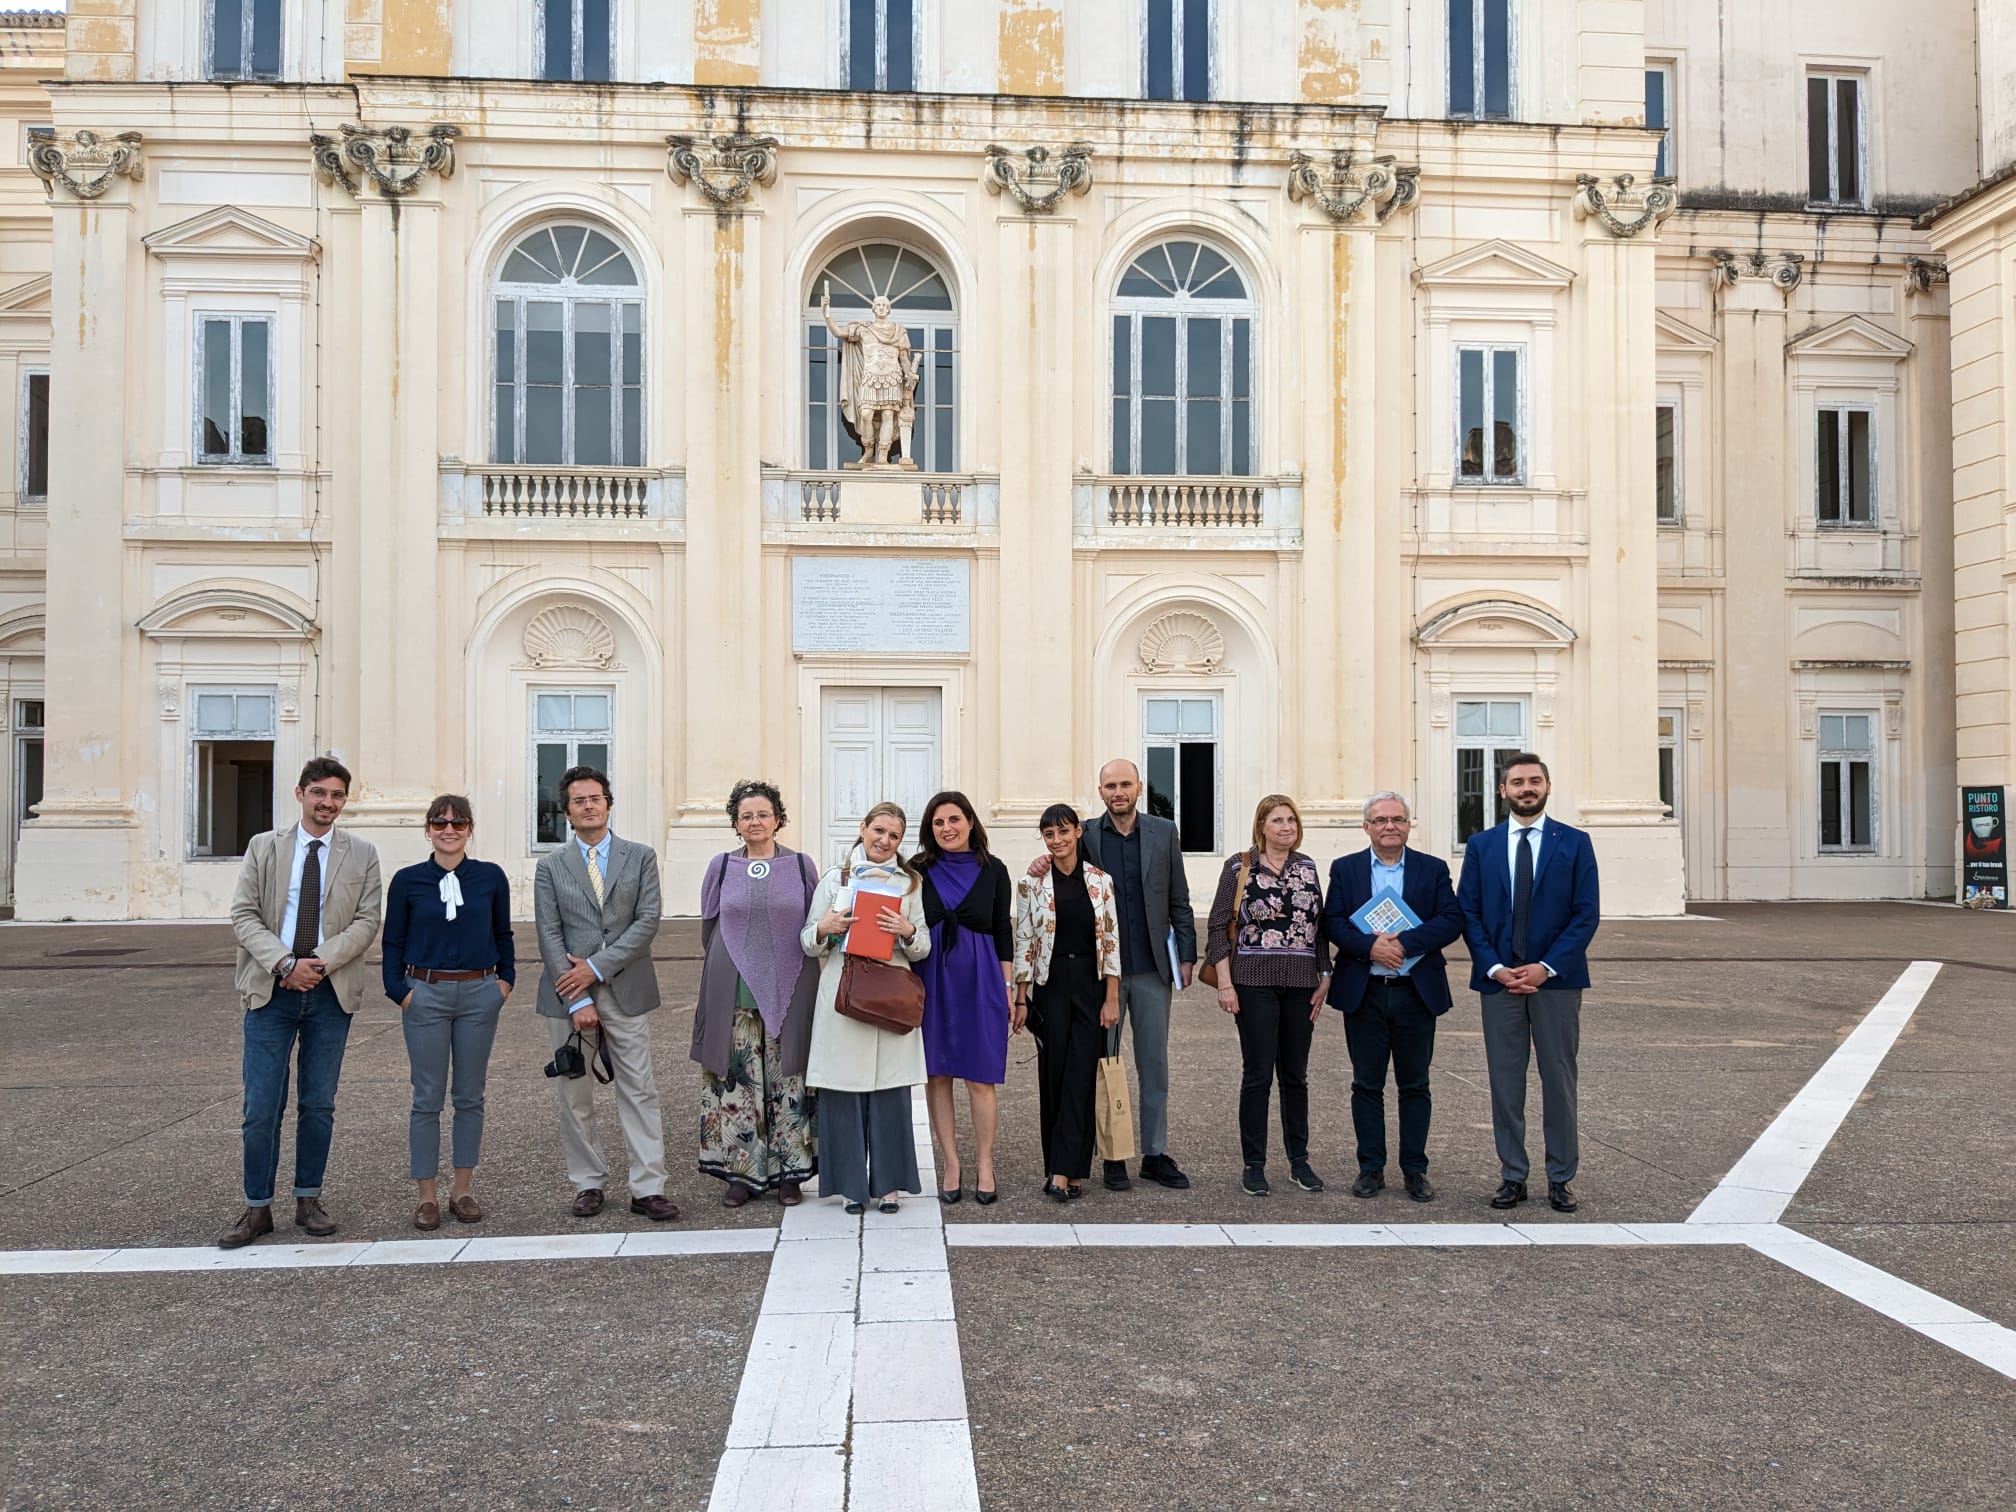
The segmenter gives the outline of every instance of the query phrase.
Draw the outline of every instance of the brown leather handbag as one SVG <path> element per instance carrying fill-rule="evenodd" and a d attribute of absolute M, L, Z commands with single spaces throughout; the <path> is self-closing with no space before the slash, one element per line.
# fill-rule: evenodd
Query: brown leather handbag
<path fill-rule="evenodd" d="M 1226 970 L 1229 974 L 1231 954 L 1236 953 L 1239 919 L 1253 863 L 1253 853 L 1249 851 L 1242 859 L 1237 881 L 1231 917 L 1227 930 L 1231 951 L 1225 959 Z M 1198 970 L 1198 977 L 1206 985 L 1215 988 L 1219 983 L 1218 964 L 1207 960 Z"/>
<path fill-rule="evenodd" d="M 925 997 L 923 981 L 912 970 L 860 956 L 846 956 L 835 1002 L 837 1013 L 892 1033 L 907 1034 L 921 1026 Z"/>

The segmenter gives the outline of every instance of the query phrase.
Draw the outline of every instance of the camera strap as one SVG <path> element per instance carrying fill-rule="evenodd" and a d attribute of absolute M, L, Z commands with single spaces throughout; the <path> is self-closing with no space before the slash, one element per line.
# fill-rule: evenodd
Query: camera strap
<path fill-rule="evenodd" d="M 575 1030 L 572 1036 L 573 1040 L 582 1042 L 579 1047 L 587 1061 L 589 1069 L 599 1084 L 608 1085 L 614 1081 L 615 1075 L 605 1033 L 597 1025 L 596 1032 L 596 1043 L 592 1057 L 588 1055 L 585 1039 L 585 1031 Z"/>

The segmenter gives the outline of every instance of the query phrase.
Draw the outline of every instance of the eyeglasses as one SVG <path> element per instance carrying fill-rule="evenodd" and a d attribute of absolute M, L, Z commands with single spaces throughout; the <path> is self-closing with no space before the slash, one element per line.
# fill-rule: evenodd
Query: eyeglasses
<path fill-rule="evenodd" d="M 1367 828 L 1381 828 L 1394 827 L 1405 828 L 1411 826 L 1411 820 L 1407 818 L 1393 818 L 1368 819 L 1364 822 Z"/>
<path fill-rule="evenodd" d="M 473 825 L 471 821 L 462 819 L 429 819 L 427 823 L 428 829 L 435 831 L 450 831 L 463 832 L 472 829 Z"/>

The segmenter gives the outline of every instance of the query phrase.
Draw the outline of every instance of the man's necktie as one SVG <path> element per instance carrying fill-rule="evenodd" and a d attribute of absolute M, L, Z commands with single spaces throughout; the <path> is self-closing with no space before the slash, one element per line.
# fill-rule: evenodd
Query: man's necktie
<path fill-rule="evenodd" d="M 586 852 L 587 868 L 591 889 L 598 909 L 604 906 L 605 896 L 604 878 L 600 867 L 597 851 L 591 848 Z"/>
<path fill-rule="evenodd" d="M 1533 827 L 1520 828 L 1514 870 L 1511 948 L 1515 966 L 1526 964 L 1528 925 L 1534 878 L 1534 866 L 1532 849 Z"/>
<path fill-rule="evenodd" d="M 323 841 L 312 838 L 308 844 L 308 852 L 303 864 L 298 897 L 296 925 L 291 951 L 298 958 L 314 957 L 320 942 L 321 876 L 319 854 Z"/>

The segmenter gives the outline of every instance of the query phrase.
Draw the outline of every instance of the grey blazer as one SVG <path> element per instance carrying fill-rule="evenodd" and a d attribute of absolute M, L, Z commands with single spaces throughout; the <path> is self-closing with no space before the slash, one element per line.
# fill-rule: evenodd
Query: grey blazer
<path fill-rule="evenodd" d="M 1136 826 L 1140 836 L 1143 891 L 1146 905 L 1148 934 L 1153 945 L 1157 972 L 1166 983 L 1173 980 L 1165 942 L 1173 928 L 1178 961 L 1194 962 L 1198 956 L 1194 918 L 1176 825 L 1172 821 L 1137 811 Z M 1117 859 L 1102 853 L 1107 816 L 1103 811 L 1084 826 L 1082 844 L 1087 859 L 1114 879 L 1116 903 L 1123 897 Z"/>
<path fill-rule="evenodd" d="M 651 944 L 661 924 L 661 892 L 657 858 L 653 848 L 612 835 L 602 908 L 597 911 L 580 845 L 571 835 L 565 844 L 541 857 L 535 871 L 535 934 L 543 967 L 535 1000 L 538 1014 L 566 1018 L 569 1008 L 556 993 L 555 980 L 569 969 L 569 953 L 587 959 L 601 975 L 614 1009 L 625 1016 L 641 1015 L 660 1005 L 660 991 L 650 956 Z"/>
<path fill-rule="evenodd" d="M 372 844 L 337 827 L 329 832 L 322 909 L 323 940 L 319 956 L 329 967 L 329 980 L 345 1013 L 355 1013 L 375 976 L 365 963 L 365 953 L 377 936 L 384 908 L 379 859 Z M 272 973 L 292 948 L 277 935 L 284 921 L 297 827 L 293 825 L 257 835 L 249 842 L 238 876 L 229 915 L 238 944 L 234 978 L 242 1009 L 253 1012 L 269 1002 L 278 983 Z"/>

